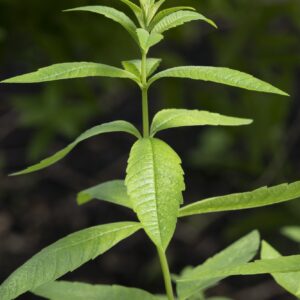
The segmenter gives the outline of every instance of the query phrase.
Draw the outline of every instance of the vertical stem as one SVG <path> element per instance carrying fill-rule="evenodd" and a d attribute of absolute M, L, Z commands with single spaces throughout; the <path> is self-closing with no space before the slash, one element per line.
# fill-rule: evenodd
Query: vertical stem
<path fill-rule="evenodd" d="M 158 253 L 162 270 L 163 275 L 164 279 L 165 287 L 168 299 L 169 300 L 173 300 L 176 298 L 174 298 L 172 285 L 170 273 L 168 264 L 165 252 L 162 250 L 158 248 L 157 249 Z"/>
<path fill-rule="evenodd" d="M 149 120 L 148 101 L 148 93 L 147 74 L 147 58 L 146 53 L 147 52 L 143 51 L 142 56 L 141 70 L 141 74 L 142 88 L 141 87 L 142 93 L 142 106 L 143 126 L 143 136 L 145 137 L 149 137 Z"/>

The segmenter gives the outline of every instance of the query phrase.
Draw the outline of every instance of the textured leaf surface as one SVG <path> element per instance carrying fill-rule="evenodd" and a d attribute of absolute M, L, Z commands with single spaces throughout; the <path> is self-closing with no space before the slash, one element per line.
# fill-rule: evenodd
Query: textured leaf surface
<path fill-rule="evenodd" d="M 112 132 L 124 132 L 129 133 L 139 138 L 140 135 L 137 129 L 130 123 L 126 121 L 115 121 L 107 123 L 93 127 L 82 134 L 72 143 L 63 149 L 57 152 L 53 155 L 43 160 L 39 163 L 29 167 L 22 171 L 12 174 L 13 175 L 20 175 L 29 173 L 37 171 L 47 167 L 55 163 L 63 158 L 77 145 L 81 142 L 87 139 L 100 134 Z"/>
<path fill-rule="evenodd" d="M 181 10 L 170 14 L 164 17 L 153 27 L 152 32 L 161 33 L 162 33 L 172 28 L 182 25 L 187 22 L 198 20 L 201 20 L 206 22 L 215 27 L 217 27 L 215 23 L 201 14 L 198 13 L 193 11 L 187 11 Z"/>
<path fill-rule="evenodd" d="M 300 243 L 300 227 L 298 226 L 287 226 L 283 228 L 281 232 L 287 237 L 294 241 L 298 243 Z"/>
<path fill-rule="evenodd" d="M 47 247 L 34 256 L 18 269 L 14 272 L 4 281 L 0 287 L 0 300 L 7 300 L 14 299 L 27 291 L 32 290 L 44 284 L 55 280 L 68 272 L 72 271 L 88 261 L 95 258 L 141 228 L 140 224 L 135 222 L 120 222 L 92 227 L 72 234 Z"/>
<path fill-rule="evenodd" d="M 83 204 L 88 202 L 93 199 L 104 200 L 112 203 L 130 208 L 132 208 L 130 200 L 127 194 L 127 190 L 125 184 L 123 180 L 112 180 L 114 181 L 109 181 L 95 186 L 80 192 L 77 197 L 78 204 Z"/>
<path fill-rule="evenodd" d="M 125 287 L 117 285 L 91 285 L 91 284 L 75 282 L 58 281 L 46 284 L 33 291 L 33 293 L 39 296 L 52 300 L 119 300 L 157 300 L 159 299 L 147 292 L 140 289 L 134 288 Z"/>
<path fill-rule="evenodd" d="M 189 269 L 183 273 L 182 278 L 193 276 L 193 274 L 201 272 L 206 272 L 209 274 L 210 270 L 219 269 L 230 267 L 237 266 L 241 264 L 246 263 L 253 259 L 257 252 L 259 248 L 260 244 L 260 239 L 258 231 L 253 231 L 253 232 L 240 239 L 222 251 L 206 261 L 201 265 L 192 269 Z M 178 282 L 177 287 L 177 291 L 179 296 L 182 300 L 199 293 L 199 290 L 203 290 L 215 284 L 226 277 L 220 277 L 211 279 L 200 278 L 197 282 Z"/>
<path fill-rule="evenodd" d="M 280 273 L 276 274 L 276 273 L 272 274 L 273 277 L 276 282 L 281 286 L 299 299 L 300 297 L 300 272 L 293 272 L 291 273 Z M 261 258 L 264 259 L 271 259 L 279 257 L 281 257 L 281 254 L 270 245 L 266 242 L 264 241 L 262 244 L 261 254 Z"/>
<path fill-rule="evenodd" d="M 278 94 L 287 96 L 288 94 L 273 86 L 248 74 L 239 71 L 226 68 L 219 67 L 199 66 L 183 66 L 181 67 L 176 67 L 169 69 L 165 70 L 154 75 L 150 80 L 149 84 L 161 78 L 171 77 L 178 78 L 185 78 L 197 80 L 211 81 L 212 82 L 219 83 L 227 85 L 255 91 L 262 92 Z"/>
<path fill-rule="evenodd" d="M 191 204 L 180 209 L 180 217 L 198 214 L 225 211 L 245 209 L 260 207 L 274 204 L 289 201 L 300 197 L 300 181 L 298 181 L 290 184 L 286 183 L 271 187 L 262 187 L 251 192 L 239 193 L 216 197 L 211 198 L 194 203 Z"/>
<path fill-rule="evenodd" d="M 100 14 L 108 18 L 113 20 L 121 25 L 130 33 L 132 37 L 136 40 L 136 31 L 137 27 L 134 23 L 127 15 L 120 11 L 111 7 L 95 5 L 96 6 L 87 6 L 70 9 L 66 10 L 66 12 L 79 11 L 85 11 Z"/>
<path fill-rule="evenodd" d="M 133 73 L 135 76 L 140 77 L 141 75 L 141 60 L 136 59 L 138 60 L 123 61 L 122 63 L 124 68 L 129 72 Z M 147 58 L 146 64 L 147 70 L 147 77 L 151 75 L 156 71 L 159 66 L 161 62 L 161 59 L 153 58 Z"/>
<path fill-rule="evenodd" d="M 89 62 L 74 62 L 72 63 L 68 63 L 56 64 L 46 67 L 42 68 L 35 72 L 30 73 L 18 76 L 4 80 L 2 83 L 35 83 L 67 79 L 89 77 L 104 77 L 127 78 L 136 80 L 135 76 L 125 70 L 110 66 L 107 65 Z"/>
<path fill-rule="evenodd" d="M 188 282 L 192 282 L 197 281 L 201 279 L 207 278 L 216 278 L 233 276 L 240 275 L 255 275 L 260 274 L 281 273 L 300 272 L 300 255 L 293 255 L 291 256 L 283 256 L 278 258 L 270 259 L 257 260 L 253 262 L 236 266 L 224 268 L 212 268 L 208 271 L 203 271 L 195 272 L 179 279 L 177 281 Z"/>
<path fill-rule="evenodd" d="M 189 10 L 194 11 L 195 9 L 195 8 L 187 6 L 176 6 L 178 7 L 173 7 L 165 9 L 157 13 L 155 17 L 153 19 L 150 24 L 150 29 L 151 29 L 159 22 L 165 17 L 166 17 L 173 13 L 184 10 L 186 11 Z"/>
<path fill-rule="evenodd" d="M 137 141 L 131 149 L 130 157 L 128 163 L 126 181 L 127 191 L 134 209 L 145 230 L 156 246 L 161 248 L 166 249 L 175 229 L 179 207 L 182 202 L 182 192 L 185 188 L 182 168 L 180 159 L 173 149 L 161 140 L 152 138 L 145 138 Z"/>
<path fill-rule="evenodd" d="M 160 34 L 153 32 L 152 31 L 149 35 L 149 32 L 142 28 L 138 28 L 140 29 L 137 29 L 137 34 L 140 47 L 145 51 L 148 52 L 149 49 L 153 46 L 160 42 L 163 38 L 164 37 Z"/>
<path fill-rule="evenodd" d="M 143 14 L 141 8 L 131 1 L 129 0 L 119 0 L 128 6 L 134 13 L 139 21 L 140 23 L 143 17 Z"/>
<path fill-rule="evenodd" d="M 217 113 L 213 113 L 206 111 L 195 110 L 179 109 L 164 109 L 157 113 L 154 118 L 151 127 L 151 135 L 155 135 L 159 131 L 171 128 L 189 126 L 200 126 L 209 125 L 216 126 L 220 125 L 227 126 L 232 126 L 247 125 L 253 122 L 252 120 L 221 115 Z"/>

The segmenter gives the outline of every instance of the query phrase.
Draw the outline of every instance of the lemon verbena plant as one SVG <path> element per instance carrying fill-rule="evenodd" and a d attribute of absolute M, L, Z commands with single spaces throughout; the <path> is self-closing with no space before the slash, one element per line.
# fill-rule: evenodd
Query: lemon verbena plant
<path fill-rule="evenodd" d="M 183 207 L 184 176 L 180 158 L 167 143 L 156 137 L 160 131 L 182 126 L 240 126 L 250 124 L 253 120 L 228 116 L 201 110 L 173 109 L 165 109 L 157 113 L 150 124 L 148 110 L 148 91 L 151 86 L 164 78 L 170 77 L 209 81 L 244 89 L 287 96 L 285 92 L 265 82 L 243 72 L 222 67 L 202 66 L 179 66 L 157 72 L 161 59 L 149 57 L 149 50 L 162 41 L 167 31 L 190 21 L 199 20 L 217 28 L 215 23 L 191 7 L 184 6 L 167 8 L 161 8 L 165 1 L 141 0 L 137 3 L 127 0 L 120 0 L 132 10 L 135 20 L 118 10 L 105 6 L 90 6 L 68 9 L 69 12 L 85 11 L 102 15 L 120 24 L 130 35 L 133 41 L 140 50 L 140 58 L 122 62 L 123 68 L 92 62 L 77 62 L 57 64 L 39 69 L 38 71 L 4 80 L 3 83 L 35 83 L 74 78 L 92 77 L 110 77 L 128 79 L 136 83 L 141 92 L 142 119 L 143 129 L 141 133 L 133 124 L 123 120 L 114 121 L 96 126 L 86 131 L 65 148 L 48 158 L 13 175 L 19 175 L 38 171 L 57 162 L 68 154 L 79 143 L 89 138 L 100 134 L 112 132 L 125 132 L 135 137 L 135 141 L 130 152 L 125 180 L 116 180 L 103 183 L 78 193 L 77 202 L 82 204 L 94 199 L 103 200 L 132 209 L 136 214 L 138 222 L 119 222 L 95 226 L 73 233 L 42 250 L 11 274 L 0 286 L 0 300 L 14 299 L 28 291 L 45 298 L 54 300 L 105 299 L 115 300 L 154 299 L 205 299 L 205 290 L 226 277 L 236 275 L 247 275 L 269 273 L 284 282 L 290 292 L 299 297 L 300 255 L 288 256 L 274 255 L 272 248 L 266 242 L 262 243 L 262 258 L 252 261 L 260 249 L 260 237 L 257 231 L 253 231 L 230 246 L 198 266 L 185 268 L 182 273 L 171 277 L 166 252 L 175 230 L 177 219 L 200 214 L 254 208 L 292 200 L 300 197 L 300 182 L 260 188 L 253 191 L 209 198 Z M 165 295 L 155 295 L 137 288 L 130 288 L 117 285 L 90 285 L 85 283 L 61 281 L 56 279 L 104 253 L 122 240 L 132 235 L 139 230 L 143 230 L 156 247 L 162 270 L 165 287 Z"/>

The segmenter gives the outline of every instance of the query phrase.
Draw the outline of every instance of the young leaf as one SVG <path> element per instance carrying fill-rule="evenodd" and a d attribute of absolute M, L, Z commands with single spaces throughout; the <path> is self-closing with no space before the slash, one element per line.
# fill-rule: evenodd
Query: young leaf
<path fill-rule="evenodd" d="M 34 256 L 14 272 L 4 281 L 0 287 L 0 300 L 11 300 L 28 291 L 33 290 L 42 285 L 55 280 L 65 274 L 76 269 L 88 261 L 93 259 L 102 254 L 122 240 L 131 235 L 141 228 L 140 224 L 135 222 L 121 222 L 96 226 L 72 234 L 43 249 L 43 250 Z"/>
<path fill-rule="evenodd" d="M 148 27 L 150 23 L 153 18 L 156 14 L 159 9 L 164 3 L 167 0 L 160 0 L 158 1 L 152 5 L 152 6 L 148 15 L 147 22 Z"/>
<path fill-rule="evenodd" d="M 55 163 L 63 158 L 78 144 L 83 141 L 94 136 L 101 134 L 112 132 L 126 132 L 133 135 L 138 138 L 141 137 L 139 132 L 130 122 L 124 121 L 118 120 L 120 121 L 115 121 L 98 125 L 86 131 L 82 134 L 73 142 L 63 149 L 57 152 L 53 155 L 45 159 L 38 163 L 23 170 L 10 175 L 20 175 L 29 173 L 37 171 L 45 168 Z"/>
<path fill-rule="evenodd" d="M 140 47 L 146 52 L 153 46 L 160 42 L 163 38 L 164 37 L 160 34 L 153 32 L 149 34 L 149 32 L 144 29 L 140 28 L 138 29 L 137 30 L 137 34 Z"/>
<path fill-rule="evenodd" d="M 253 122 L 252 120 L 221 115 L 217 113 L 213 113 L 206 111 L 195 110 L 179 109 L 164 109 L 157 113 L 154 118 L 151 127 L 151 135 L 154 136 L 158 132 L 166 129 L 178 127 L 191 126 L 200 126 L 209 125 L 216 126 L 220 125 L 225 126 L 234 126 L 247 125 Z"/>
<path fill-rule="evenodd" d="M 163 78 L 171 77 L 178 78 L 185 78 L 197 80 L 201 80 L 214 82 L 245 89 L 260 92 L 272 93 L 281 95 L 288 96 L 288 94 L 281 90 L 263 81 L 256 78 L 251 75 L 239 71 L 226 68 L 219 67 L 197 66 L 182 66 L 180 67 L 176 67 L 165 70 L 156 74 L 150 79 L 149 84 L 150 85 L 157 80 Z"/>
<path fill-rule="evenodd" d="M 242 275 L 253 275 L 275 273 L 281 273 L 300 272 L 300 255 L 292 255 L 290 256 L 284 256 L 272 259 L 264 259 L 236 266 L 224 268 L 215 267 L 208 270 L 194 272 L 178 279 L 178 282 L 196 282 L 201 279 L 209 279 L 216 278 L 233 276 Z"/>
<path fill-rule="evenodd" d="M 89 62 L 75 62 L 69 63 L 55 64 L 44 68 L 38 69 L 38 71 L 18 76 L 4 80 L 2 83 L 35 83 L 67 79 L 89 77 L 105 77 L 126 78 L 131 79 L 136 81 L 137 79 L 133 74 L 121 69 L 107 65 Z"/>
<path fill-rule="evenodd" d="M 48 283 L 34 290 L 33 293 L 38 296 L 53 300 L 85 300 L 83 299 L 92 300 L 135 300 L 158 300 L 155 296 L 141 289 L 125 287 L 117 285 L 93 285 L 85 283 L 74 282 L 60 281 Z"/>
<path fill-rule="evenodd" d="M 142 76 L 141 75 L 141 60 L 131 60 L 129 61 L 123 61 L 122 64 L 124 68 L 124 69 L 138 77 Z M 147 58 L 146 65 L 147 70 L 146 71 L 147 77 L 151 76 L 157 69 L 159 66 L 161 62 L 161 59 L 153 58 Z"/>
<path fill-rule="evenodd" d="M 182 168 L 180 159 L 173 149 L 161 140 L 152 138 L 143 138 L 136 142 L 132 147 L 128 163 L 127 172 L 125 183 L 127 187 L 127 191 L 134 209 L 145 230 L 156 246 L 165 251 L 174 232 L 177 220 L 179 206 L 182 202 L 182 192 L 185 188 Z"/>
<path fill-rule="evenodd" d="M 196 20 L 201 20 L 206 22 L 215 27 L 217 27 L 215 23 L 201 14 L 198 13 L 193 11 L 187 11 L 181 10 L 170 14 L 164 17 L 153 27 L 152 32 L 158 33 L 162 33 L 170 29 L 184 24 L 184 23 Z"/>
<path fill-rule="evenodd" d="M 271 187 L 262 187 L 253 191 L 249 192 L 232 194 L 223 196 L 215 197 L 200 201 L 186 206 L 180 209 L 180 216 L 182 217 L 191 215 L 215 212 L 236 210 L 253 208 L 265 206 L 288 201 L 296 199 L 300 196 L 300 181 L 289 184 L 286 183 Z"/>
<path fill-rule="evenodd" d="M 298 243 L 300 243 L 300 227 L 298 226 L 285 226 L 281 231 L 281 233 L 285 235 L 285 236 Z"/>
<path fill-rule="evenodd" d="M 299 299 L 300 297 L 300 288 L 299 284 L 300 280 L 300 272 L 293 272 L 291 273 L 278 273 L 271 274 L 276 282 L 281 286 Z M 281 254 L 265 241 L 262 242 L 261 257 L 263 259 L 271 259 L 281 257 Z"/>
<path fill-rule="evenodd" d="M 185 10 L 185 11 L 190 10 L 195 11 L 195 8 L 187 6 L 176 6 L 178 7 L 173 7 L 165 9 L 159 12 L 153 19 L 150 24 L 150 30 L 152 30 L 155 25 L 159 22 L 165 17 L 168 16 L 173 13 L 178 11 Z"/>
<path fill-rule="evenodd" d="M 129 0 L 119 0 L 125 4 L 132 10 L 136 17 L 139 22 L 139 23 L 142 27 L 143 23 L 143 13 L 141 8 L 131 1 Z"/>
<path fill-rule="evenodd" d="M 189 269 L 182 274 L 183 275 L 177 279 L 188 277 L 191 276 L 195 273 L 202 272 L 208 272 L 212 269 L 224 268 L 238 266 L 244 263 L 246 263 L 253 259 L 257 252 L 259 248 L 260 244 L 260 239 L 258 231 L 254 231 L 240 239 L 222 251 L 206 261 L 201 265 L 193 269 Z M 178 281 L 177 286 L 177 290 L 179 297 L 183 300 L 188 298 L 199 292 L 201 290 L 203 290 L 215 284 L 226 277 L 222 277 L 209 279 L 201 278 L 196 282 L 184 282 Z"/>
<path fill-rule="evenodd" d="M 111 7 L 95 5 L 96 6 L 87 6 L 81 7 L 65 10 L 67 12 L 80 11 L 84 11 L 91 12 L 103 15 L 108 18 L 113 20 L 121 25 L 129 32 L 132 37 L 136 40 L 136 31 L 137 27 L 134 23 L 127 15 L 120 11 Z"/>
<path fill-rule="evenodd" d="M 77 201 L 79 205 L 85 204 L 86 203 L 93 199 L 104 200 L 112 203 L 130 208 L 132 208 L 130 200 L 127 194 L 127 190 L 125 184 L 123 180 L 112 180 L 114 181 L 109 181 L 90 188 L 80 192 L 77 196 Z"/>

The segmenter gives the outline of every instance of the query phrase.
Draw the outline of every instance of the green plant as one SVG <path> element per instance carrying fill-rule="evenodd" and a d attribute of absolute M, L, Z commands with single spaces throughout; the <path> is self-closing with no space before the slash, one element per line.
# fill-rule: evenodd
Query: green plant
<path fill-rule="evenodd" d="M 213 212 L 245 209 L 264 206 L 296 199 L 300 196 L 300 182 L 260 188 L 254 191 L 211 198 L 179 208 L 183 203 L 182 193 L 185 189 L 184 178 L 180 159 L 173 149 L 163 141 L 155 137 L 158 132 L 171 128 L 187 126 L 238 126 L 251 124 L 252 120 L 227 116 L 200 110 L 174 109 L 166 109 L 156 113 L 150 127 L 148 109 L 148 90 L 152 84 L 160 79 L 170 77 L 209 81 L 260 92 L 272 93 L 287 96 L 285 92 L 248 74 L 227 68 L 200 66 L 186 66 L 176 67 L 155 73 L 161 62 L 159 58 L 148 58 L 149 49 L 162 41 L 167 30 L 193 20 L 201 20 L 216 28 L 213 21 L 198 13 L 192 7 L 175 7 L 159 10 L 166 0 L 140 0 L 140 6 L 128 0 L 120 0 L 132 10 L 138 21 L 140 28 L 124 13 L 113 8 L 104 6 L 90 6 L 73 9 L 68 11 L 87 11 L 103 15 L 121 24 L 129 33 L 141 51 L 141 59 L 122 62 L 123 69 L 102 64 L 89 62 L 79 62 L 58 64 L 43 68 L 35 72 L 4 80 L 3 83 L 28 83 L 87 77 L 110 77 L 131 79 L 141 89 L 143 130 L 142 135 L 137 128 L 129 122 L 120 120 L 95 126 L 85 132 L 69 145 L 52 156 L 22 171 L 12 174 L 20 175 L 40 170 L 55 163 L 64 157 L 79 143 L 89 138 L 100 134 L 112 132 L 127 132 L 137 139 L 132 148 L 129 156 L 126 179 L 107 182 L 78 193 L 78 203 L 83 204 L 94 198 L 107 201 L 124 206 L 135 211 L 139 222 L 122 222 L 96 226 L 71 234 L 39 252 L 7 278 L 0 287 L 0 300 L 13 299 L 28 291 L 52 300 L 65 299 L 175 299 L 166 253 L 169 244 L 173 236 L 178 218 L 187 216 Z M 73 283 L 55 280 L 108 250 L 122 240 L 128 237 L 140 229 L 144 230 L 155 246 L 161 263 L 166 291 L 166 296 L 156 296 L 142 290 L 118 286 L 98 285 L 94 286 L 81 283 Z M 204 299 L 205 290 L 228 276 L 271 273 L 275 274 L 300 271 L 300 255 L 257 260 L 250 263 L 260 248 L 260 238 L 257 231 L 253 231 L 199 266 L 185 269 L 179 276 L 174 275 L 178 299 Z"/>

